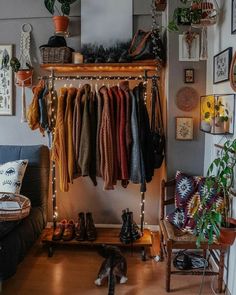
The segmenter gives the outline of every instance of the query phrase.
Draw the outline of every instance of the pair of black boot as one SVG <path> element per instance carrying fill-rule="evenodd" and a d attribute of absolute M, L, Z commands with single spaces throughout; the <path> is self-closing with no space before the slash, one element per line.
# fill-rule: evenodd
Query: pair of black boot
<path fill-rule="evenodd" d="M 131 243 L 137 240 L 142 237 L 142 234 L 137 224 L 134 222 L 133 217 L 133 212 L 130 212 L 129 209 L 127 209 L 122 211 L 122 218 L 123 222 L 120 234 L 120 239 L 122 243 L 127 244 Z"/>
<path fill-rule="evenodd" d="M 78 222 L 75 229 L 75 234 L 76 240 L 80 241 L 89 240 L 87 241 L 92 241 L 96 240 L 97 234 L 95 226 L 93 220 L 92 213 L 88 212 L 86 213 L 86 217 L 85 219 L 85 214 L 82 212 L 81 211 L 78 215 Z"/>

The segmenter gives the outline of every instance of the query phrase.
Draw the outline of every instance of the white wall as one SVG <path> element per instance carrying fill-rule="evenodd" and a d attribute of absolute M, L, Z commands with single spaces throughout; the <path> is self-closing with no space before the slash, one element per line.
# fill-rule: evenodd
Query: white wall
<path fill-rule="evenodd" d="M 225 82 L 218 84 L 213 85 L 213 56 L 216 54 L 229 47 L 234 47 L 233 54 L 236 49 L 236 35 L 231 35 L 231 1 L 220 0 L 219 3 L 222 9 L 222 11 L 220 19 L 220 23 L 209 30 L 208 38 L 209 54 L 209 58 L 207 64 L 207 94 L 226 94 L 233 93 L 229 82 Z M 205 139 L 205 154 L 204 169 L 206 173 L 207 168 L 214 157 L 214 144 L 221 144 L 227 139 L 221 136 L 213 135 L 206 134 Z M 230 250 L 228 270 L 228 279 L 224 278 L 228 281 L 228 288 L 232 295 L 236 295 L 236 283 L 235 279 L 236 275 L 236 241 Z M 236 217 L 236 203 L 235 201 L 233 211 L 234 217 Z M 233 138 L 236 138 L 236 125 L 235 128 L 235 133 Z"/>

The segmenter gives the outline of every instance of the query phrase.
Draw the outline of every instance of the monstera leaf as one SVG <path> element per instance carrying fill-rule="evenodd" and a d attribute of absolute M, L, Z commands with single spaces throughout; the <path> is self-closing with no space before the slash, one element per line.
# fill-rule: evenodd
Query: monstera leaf
<path fill-rule="evenodd" d="M 53 15 L 54 14 L 54 10 L 55 0 L 44 0 L 45 7 L 46 7 L 49 12 Z"/>

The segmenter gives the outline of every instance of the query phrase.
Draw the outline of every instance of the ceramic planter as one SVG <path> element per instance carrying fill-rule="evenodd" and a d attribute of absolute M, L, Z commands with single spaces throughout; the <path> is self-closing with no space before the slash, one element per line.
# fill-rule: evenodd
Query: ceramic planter
<path fill-rule="evenodd" d="M 53 19 L 55 29 L 55 33 L 60 34 L 60 33 L 62 34 L 68 32 L 69 18 L 65 16 L 54 16 Z"/>
<path fill-rule="evenodd" d="M 21 87 L 23 86 L 26 87 L 30 87 L 32 86 L 32 82 L 33 70 L 25 69 L 21 69 L 23 70 L 19 70 L 15 75 L 16 75 L 16 84 Z"/>
<path fill-rule="evenodd" d="M 236 219 L 232 218 L 228 218 L 229 228 L 221 227 L 220 232 L 219 242 L 223 244 L 232 245 L 233 245 L 234 242 L 236 237 Z"/>

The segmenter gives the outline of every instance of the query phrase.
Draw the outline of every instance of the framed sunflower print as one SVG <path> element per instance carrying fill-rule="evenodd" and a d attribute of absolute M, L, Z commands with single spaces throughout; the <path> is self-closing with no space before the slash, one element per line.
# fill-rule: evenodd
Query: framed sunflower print
<path fill-rule="evenodd" d="M 176 117 L 176 140 L 189 141 L 193 140 L 193 118 L 191 117 Z"/>
<path fill-rule="evenodd" d="M 10 66 L 10 60 L 12 56 L 12 45 L 0 45 L 0 115 L 13 115 L 13 109 L 12 94 L 13 96 L 12 89 L 13 77 L 12 70 Z"/>

